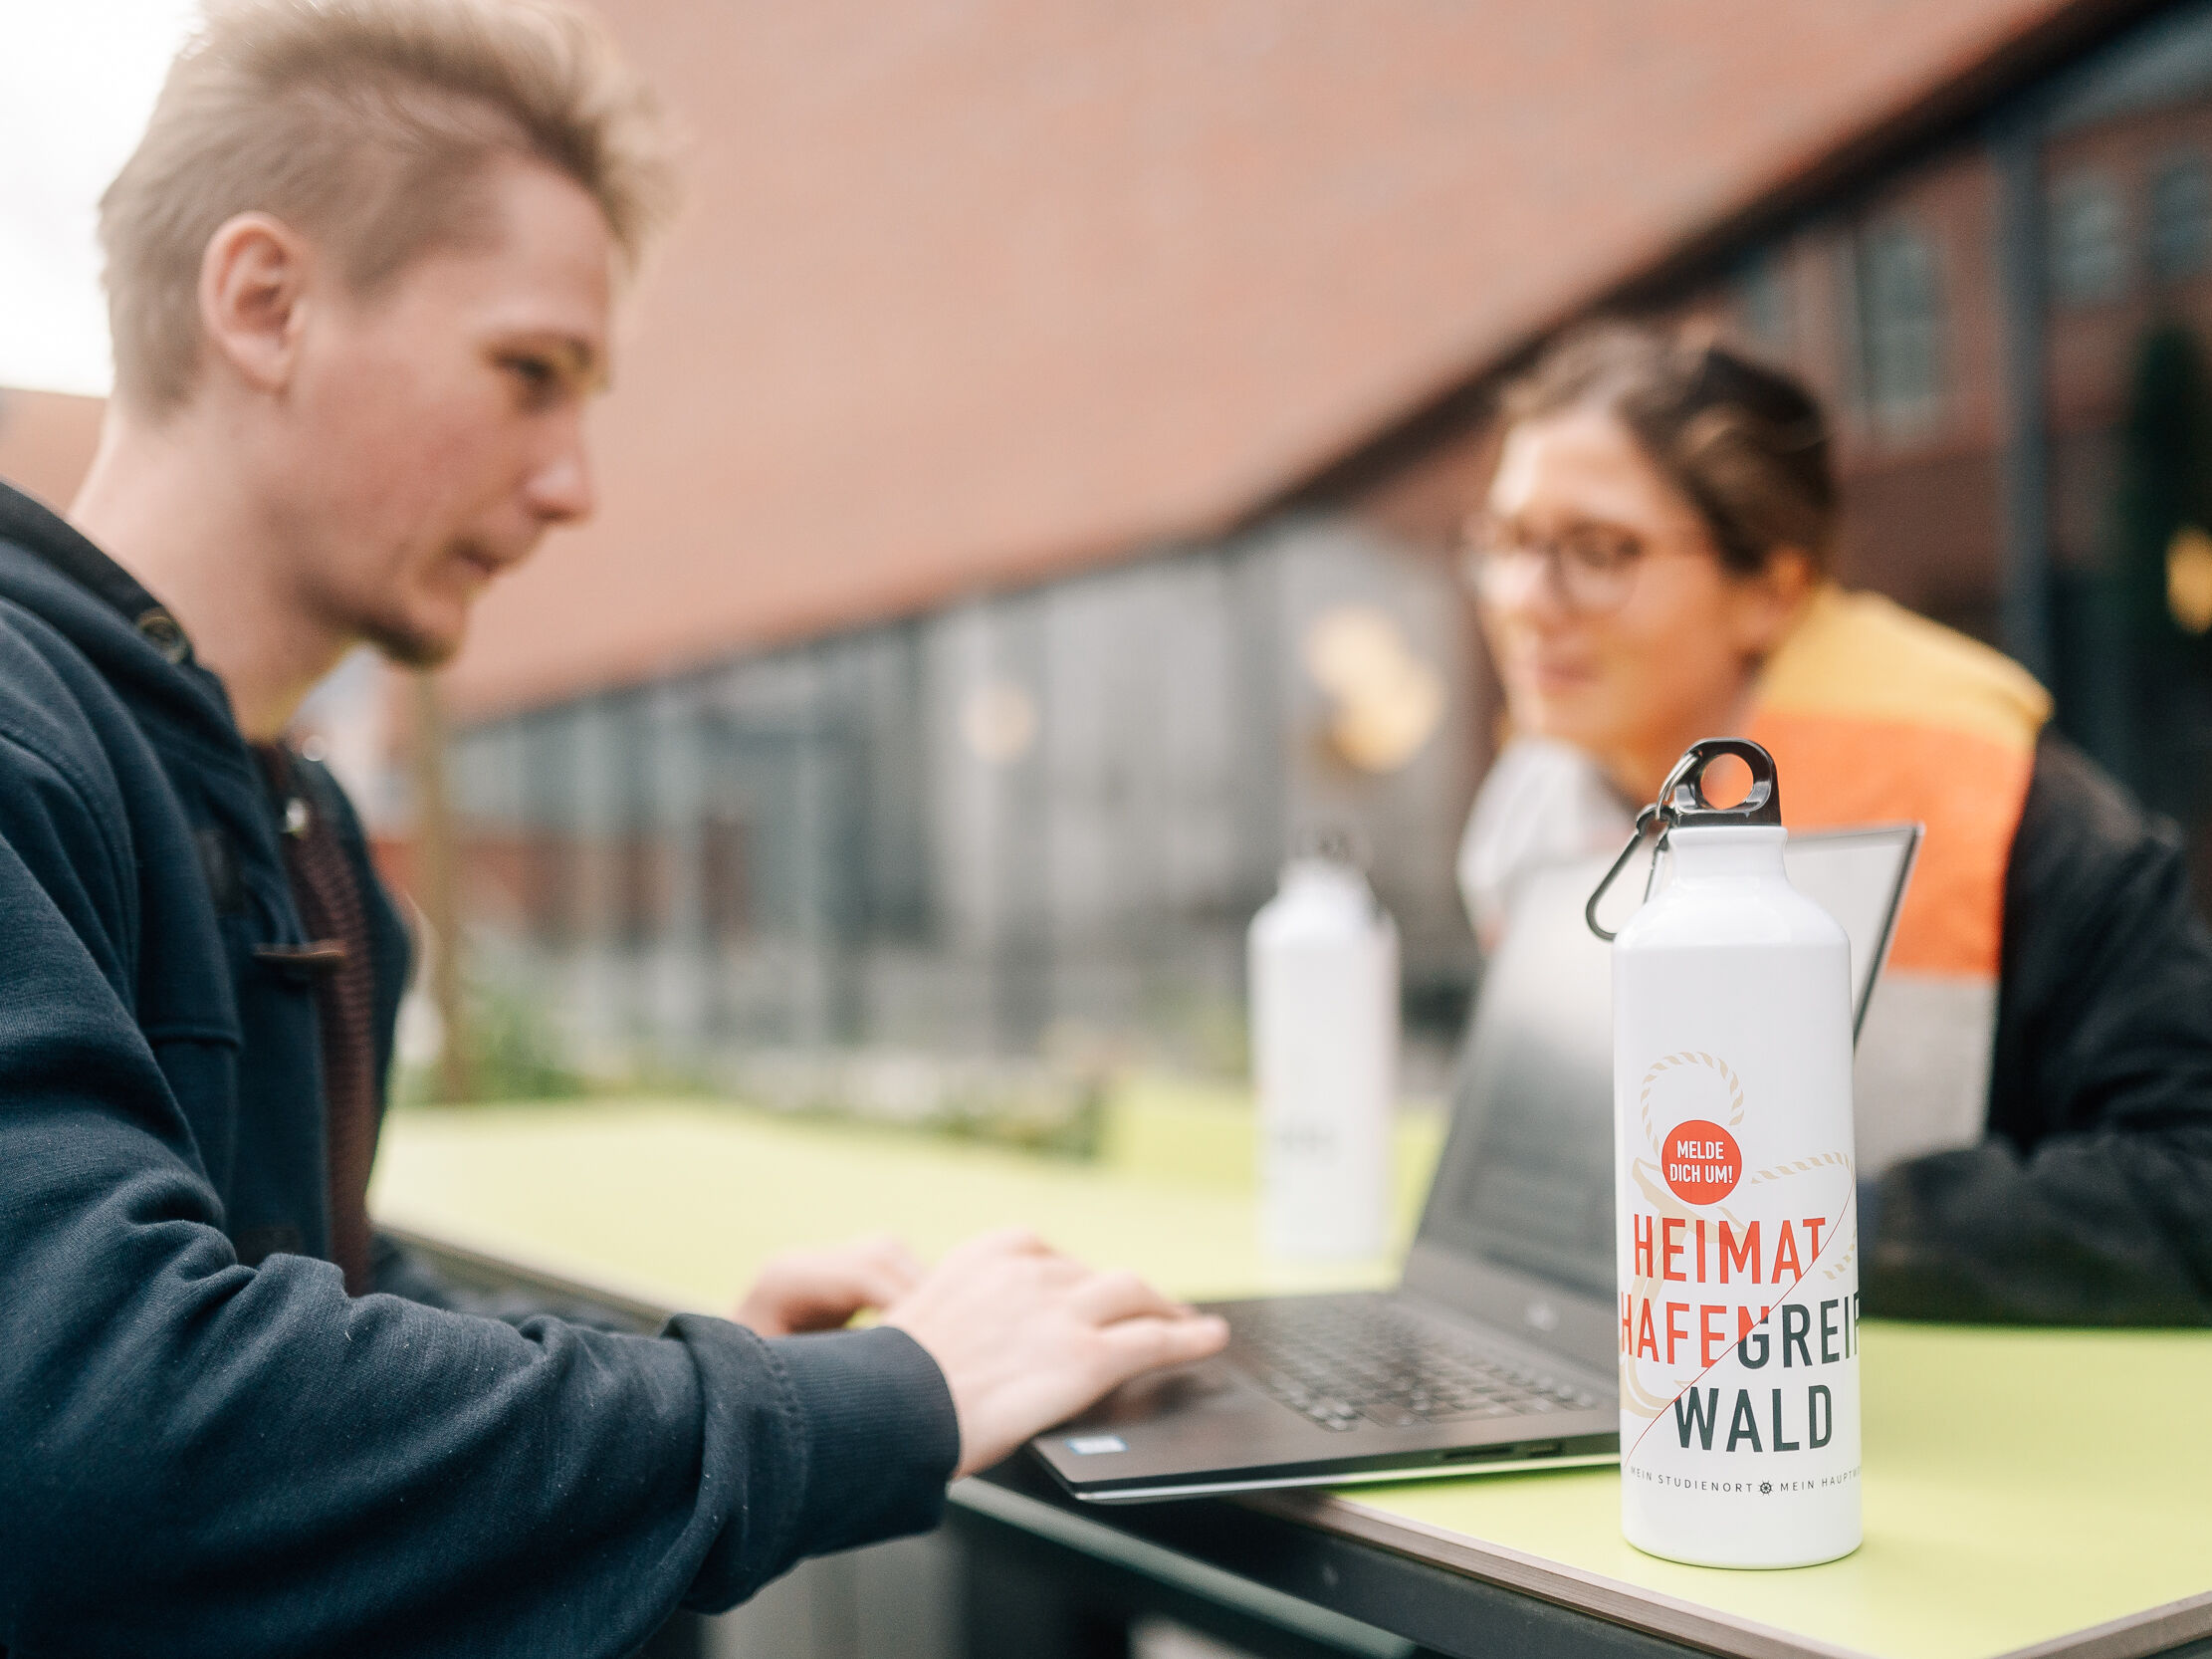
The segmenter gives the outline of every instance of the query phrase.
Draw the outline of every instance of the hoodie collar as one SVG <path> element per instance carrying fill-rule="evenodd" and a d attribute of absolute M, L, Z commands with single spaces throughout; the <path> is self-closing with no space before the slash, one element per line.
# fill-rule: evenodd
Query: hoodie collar
<path fill-rule="evenodd" d="M 181 664 L 191 658 L 190 642 L 164 606 L 128 573 L 67 521 L 24 492 L 0 482 L 0 540 L 13 541 L 112 607 L 172 663 Z"/>
<path fill-rule="evenodd" d="M 111 678 L 136 684 L 165 704 L 193 706 L 199 724 L 225 749 L 242 746 L 226 689 L 218 676 L 195 660 L 189 639 L 166 607 L 138 581 L 67 521 L 29 495 L 0 482 L 0 544 L 11 544 L 34 564 L 15 580 L 0 563 L 0 595 L 24 603 L 85 651 Z M 66 589 L 36 578 L 39 569 L 63 580 Z"/>

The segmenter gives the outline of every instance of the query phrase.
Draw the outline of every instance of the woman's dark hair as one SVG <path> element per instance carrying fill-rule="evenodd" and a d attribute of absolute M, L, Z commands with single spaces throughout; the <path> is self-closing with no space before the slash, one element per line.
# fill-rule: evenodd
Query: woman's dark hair
<path fill-rule="evenodd" d="M 1531 370 L 1505 387 L 1501 408 L 1506 425 L 1580 408 L 1600 407 L 1621 419 L 1643 451 L 1701 516 L 1727 569 L 1755 575 L 1779 547 L 1798 548 L 1824 571 L 1830 558 L 1837 512 L 1826 419 L 1815 396 L 1794 376 L 1721 348 L 1653 325 L 1608 321 L 1579 327 L 1548 348 Z"/>

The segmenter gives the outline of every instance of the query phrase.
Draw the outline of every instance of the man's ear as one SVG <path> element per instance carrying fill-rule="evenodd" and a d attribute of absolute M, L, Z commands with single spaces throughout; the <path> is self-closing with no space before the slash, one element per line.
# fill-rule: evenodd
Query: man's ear
<path fill-rule="evenodd" d="M 265 392 L 282 391 L 292 378 L 308 314 L 316 263 L 315 249 L 298 232 L 268 213 L 248 212 L 225 221 L 211 237 L 203 253 L 198 290 L 199 317 L 206 349 L 251 386 Z"/>

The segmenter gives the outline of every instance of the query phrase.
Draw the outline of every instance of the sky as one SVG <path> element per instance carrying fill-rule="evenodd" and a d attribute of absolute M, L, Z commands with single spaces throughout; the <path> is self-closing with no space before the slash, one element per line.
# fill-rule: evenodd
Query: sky
<path fill-rule="evenodd" d="M 95 227 L 97 198 L 137 141 L 168 63 L 197 18 L 196 0 L 0 0 L 0 384 L 105 395 L 111 374 Z"/>

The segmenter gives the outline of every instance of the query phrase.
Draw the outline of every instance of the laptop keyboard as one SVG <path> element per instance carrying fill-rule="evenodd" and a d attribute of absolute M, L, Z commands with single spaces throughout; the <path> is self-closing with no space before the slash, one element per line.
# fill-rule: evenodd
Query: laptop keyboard
<path fill-rule="evenodd" d="M 1229 1359 L 1276 1399 L 1326 1429 L 1343 1433 L 1369 1424 L 1400 1429 L 1425 1424 L 1596 1408 L 1596 1397 L 1570 1381 L 1454 1340 L 1376 1296 L 1299 1300 L 1239 1307 L 1232 1320 Z"/>

